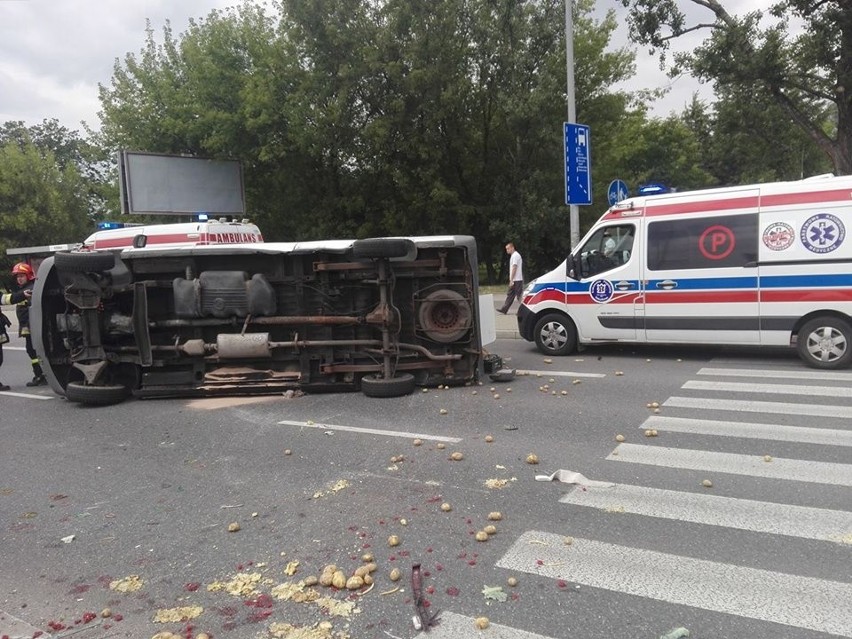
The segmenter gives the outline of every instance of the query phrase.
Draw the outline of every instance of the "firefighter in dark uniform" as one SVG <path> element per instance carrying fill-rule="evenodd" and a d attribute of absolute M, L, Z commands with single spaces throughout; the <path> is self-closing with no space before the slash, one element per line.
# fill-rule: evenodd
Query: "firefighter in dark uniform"
<path fill-rule="evenodd" d="M 29 387 L 41 386 L 47 383 L 36 352 L 33 346 L 29 323 L 29 312 L 31 301 L 32 290 L 34 286 L 35 272 L 29 264 L 21 262 L 14 265 L 12 272 L 16 279 L 18 290 L 11 293 L 0 295 L 0 304 L 7 305 L 15 305 L 19 328 L 19 336 L 25 338 L 25 349 L 31 360 L 33 371 L 33 379 L 25 384 Z"/>

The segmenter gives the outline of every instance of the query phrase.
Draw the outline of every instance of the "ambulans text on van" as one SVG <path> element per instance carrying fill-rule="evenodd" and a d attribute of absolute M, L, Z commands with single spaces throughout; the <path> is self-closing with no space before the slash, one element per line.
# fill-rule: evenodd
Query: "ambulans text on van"
<path fill-rule="evenodd" d="M 548 355 L 566 355 L 582 344 L 613 342 L 793 346 L 807 366 L 825 369 L 847 368 L 852 362 L 852 227 L 852 176 L 822 176 L 805 180 L 628 198 L 609 208 L 562 264 L 528 285 L 518 316 L 519 333 Z"/>

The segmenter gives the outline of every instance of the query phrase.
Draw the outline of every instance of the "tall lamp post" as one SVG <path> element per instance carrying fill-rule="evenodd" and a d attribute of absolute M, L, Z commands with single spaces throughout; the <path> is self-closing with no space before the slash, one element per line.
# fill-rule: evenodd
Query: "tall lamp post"
<path fill-rule="evenodd" d="M 565 39 L 567 87 L 566 93 L 567 99 L 567 122 L 576 124 L 575 90 L 574 81 L 573 29 L 573 0 L 564 0 L 565 12 Z M 572 250 L 579 242 L 579 207 L 575 204 L 570 204 L 569 209 L 570 243 Z"/>

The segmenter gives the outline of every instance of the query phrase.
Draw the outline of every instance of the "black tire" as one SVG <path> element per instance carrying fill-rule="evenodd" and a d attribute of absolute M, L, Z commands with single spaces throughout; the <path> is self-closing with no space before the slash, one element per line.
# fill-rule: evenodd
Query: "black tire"
<path fill-rule="evenodd" d="M 849 367 L 852 362 L 852 327 L 848 322 L 836 317 L 827 316 L 815 318 L 807 322 L 800 328 L 797 338 L 797 350 L 800 357 L 808 367 L 822 369 L 840 369 Z"/>
<path fill-rule="evenodd" d="M 59 252 L 54 255 L 54 264 L 60 271 L 79 273 L 108 271 L 113 268 L 115 264 L 115 255 L 111 252 L 81 252 L 77 253 L 63 252 Z"/>
<path fill-rule="evenodd" d="M 558 313 L 550 313 L 539 319 L 534 328 L 534 340 L 539 351 L 546 355 L 562 356 L 572 352 L 576 349 L 577 341 L 576 329 L 572 321 L 565 315 Z"/>
<path fill-rule="evenodd" d="M 415 387 L 415 379 L 413 375 L 408 373 L 401 373 L 390 379 L 386 379 L 378 375 L 366 375 L 361 378 L 361 390 L 366 397 L 385 398 L 399 397 L 411 394 Z"/>
<path fill-rule="evenodd" d="M 370 239 L 357 240 L 353 243 L 352 250 L 353 257 L 360 259 L 394 258 L 405 257 L 415 250 L 414 244 L 411 240 L 399 238 L 368 238 Z"/>
<path fill-rule="evenodd" d="M 92 405 L 107 405 L 119 403 L 123 401 L 130 395 L 130 391 L 126 386 L 117 384 L 103 385 L 87 385 L 81 382 L 69 382 L 65 389 L 65 396 L 70 401 Z"/>

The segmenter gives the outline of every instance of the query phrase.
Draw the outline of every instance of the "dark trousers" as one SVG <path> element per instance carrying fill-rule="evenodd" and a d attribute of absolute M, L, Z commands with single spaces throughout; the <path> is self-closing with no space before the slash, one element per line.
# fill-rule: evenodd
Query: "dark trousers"
<path fill-rule="evenodd" d="M 508 287 L 504 305 L 499 310 L 503 313 L 507 313 L 510 308 L 516 299 L 521 300 L 523 292 L 523 281 L 514 281 L 511 286 Z"/>
<path fill-rule="evenodd" d="M 35 377 L 39 377 L 43 376 L 43 371 L 39 361 L 38 355 L 32 342 L 31 334 L 28 333 L 24 335 L 25 341 L 25 350 L 30 358 L 34 375 Z"/>

